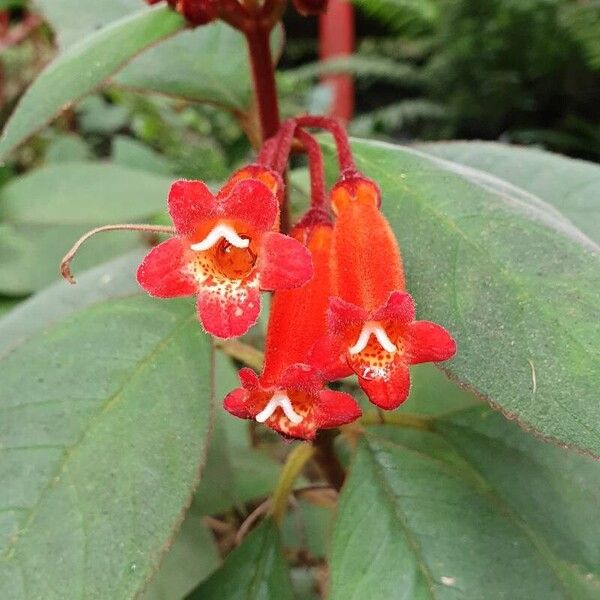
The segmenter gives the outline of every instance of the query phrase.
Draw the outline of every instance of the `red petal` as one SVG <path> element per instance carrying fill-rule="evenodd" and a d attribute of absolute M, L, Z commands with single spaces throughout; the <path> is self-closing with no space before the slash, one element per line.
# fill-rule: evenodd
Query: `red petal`
<path fill-rule="evenodd" d="M 408 293 L 401 291 L 393 291 L 385 305 L 373 313 L 372 320 L 377 321 L 392 320 L 404 323 L 414 321 L 415 317 L 415 307 L 413 298 Z"/>
<path fill-rule="evenodd" d="M 242 221 L 249 224 L 258 230 L 265 231 L 271 229 L 276 222 L 279 212 L 279 205 L 275 195 L 263 182 L 253 179 L 239 181 L 227 196 L 219 199 L 221 212 L 224 218 Z"/>
<path fill-rule="evenodd" d="M 402 404 L 408 397 L 410 389 L 410 374 L 407 366 L 400 364 L 396 364 L 390 371 L 388 379 L 369 379 L 359 378 L 359 382 L 360 386 L 373 404 L 385 410 L 391 410 L 396 408 Z"/>
<path fill-rule="evenodd" d="M 435 323 L 427 321 L 415 321 L 409 325 L 408 334 L 410 341 L 410 346 L 409 351 L 411 364 L 416 364 L 424 362 L 434 362 L 448 360 L 456 353 L 456 343 L 448 331 L 441 326 Z"/>
<path fill-rule="evenodd" d="M 260 252 L 258 262 L 258 267 L 260 274 L 260 287 L 264 290 L 272 290 L 296 288 L 301 286 L 308 282 L 313 276 L 313 267 L 311 255 L 307 248 L 295 239 L 276 232 L 269 232 L 262 235 Z"/>
<path fill-rule="evenodd" d="M 345 357 L 344 338 L 340 335 L 333 335 L 329 336 L 325 336 L 316 342 L 309 355 L 309 363 L 319 370 L 325 380 L 332 380 L 344 378 L 352 374 L 352 370 Z"/>
<path fill-rule="evenodd" d="M 243 388 L 237 388 L 228 394 L 224 400 L 223 405 L 226 410 L 235 416 L 241 418 L 248 419 L 252 418 L 246 407 L 246 401 L 248 397 L 248 392 Z"/>
<path fill-rule="evenodd" d="M 194 295 L 197 291 L 197 284 L 191 276 L 183 273 L 182 268 L 185 264 L 184 255 L 186 251 L 179 238 L 171 238 L 155 247 L 148 253 L 139 266 L 137 272 L 137 280 L 140 286 L 152 296 L 165 298 Z"/>
<path fill-rule="evenodd" d="M 319 399 L 318 404 L 315 408 L 316 412 L 316 417 L 319 423 L 319 428 L 334 428 L 354 421 L 362 415 L 362 411 L 354 398 L 348 394 L 327 389 L 323 389 L 319 394 Z"/>
<path fill-rule="evenodd" d="M 260 294 L 255 283 L 245 284 L 239 282 L 227 281 L 222 283 L 200 288 L 197 300 L 197 309 L 200 320 L 206 332 L 217 337 L 225 339 L 244 335 L 256 322 L 260 312 Z"/>
<path fill-rule="evenodd" d="M 369 319 L 369 315 L 367 311 L 361 307 L 352 303 L 346 301 L 339 297 L 335 296 L 330 298 L 328 310 L 328 322 L 329 326 L 335 333 L 344 330 L 348 325 L 355 324 L 361 324 Z"/>
<path fill-rule="evenodd" d="M 238 372 L 238 376 L 243 387 L 248 390 L 251 391 L 258 388 L 260 386 L 258 377 L 252 369 L 248 368 L 243 368 Z"/>
<path fill-rule="evenodd" d="M 323 386 L 323 380 L 318 371 L 308 364 L 297 363 L 288 367 L 281 376 L 278 383 L 281 388 L 302 390 L 307 393 L 317 393 Z"/>
<path fill-rule="evenodd" d="M 214 218 L 218 209 L 215 197 L 206 185 L 200 181 L 179 180 L 173 183 L 170 190 L 168 200 L 169 211 L 176 230 L 183 235 L 191 235 L 199 224 L 206 219 Z"/>

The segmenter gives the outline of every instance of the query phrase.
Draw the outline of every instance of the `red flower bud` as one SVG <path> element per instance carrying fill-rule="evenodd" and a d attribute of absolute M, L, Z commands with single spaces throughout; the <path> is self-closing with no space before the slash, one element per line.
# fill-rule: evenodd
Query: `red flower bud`
<path fill-rule="evenodd" d="M 304 16 L 315 15 L 326 12 L 328 4 L 328 0 L 294 0 L 294 5 L 297 11 Z"/>

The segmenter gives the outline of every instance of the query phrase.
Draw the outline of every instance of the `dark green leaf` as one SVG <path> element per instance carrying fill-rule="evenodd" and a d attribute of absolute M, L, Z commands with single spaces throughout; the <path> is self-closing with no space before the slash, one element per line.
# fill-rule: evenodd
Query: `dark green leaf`
<path fill-rule="evenodd" d="M 353 145 L 360 168 L 380 183 L 383 191 L 383 208 L 400 241 L 407 270 L 408 288 L 417 301 L 417 317 L 441 323 L 451 331 L 459 343 L 457 357 L 443 366 L 452 375 L 529 428 L 584 451 L 600 455 L 600 406 L 597 401 L 600 330 L 600 261 L 597 247 L 566 219 L 505 190 L 499 192 L 449 170 L 421 154 L 397 146 L 359 141 Z"/>
<path fill-rule="evenodd" d="M 277 528 L 271 520 L 267 520 L 249 534 L 242 544 L 227 557 L 225 564 L 204 583 L 187 597 L 191 600 L 224 600 L 293 600 L 293 595 L 288 568 L 283 557 Z"/>
<path fill-rule="evenodd" d="M 146 221 L 165 208 L 170 179 L 115 165 L 95 163 L 74 163 L 44 167 L 12 181 L 0 190 L 0 292 L 10 294 L 22 294 L 37 290 L 58 278 L 58 263 L 74 241 L 87 230 L 102 224 Z M 110 232 L 89 241 L 75 260 L 74 269 L 81 270 L 112 257 L 141 243 L 141 236 L 133 232 Z"/>
<path fill-rule="evenodd" d="M 13 149 L 43 127 L 64 109 L 96 88 L 143 49 L 176 32 L 184 27 L 184 19 L 164 5 L 130 15 L 105 27 L 64 51 L 43 71 L 25 93 L 6 125 L 0 143 L 0 157 L 4 158 Z"/>
<path fill-rule="evenodd" d="M 134 295 L 139 289 L 135 277 L 135 272 L 144 255 L 144 251 L 134 250 L 127 254 L 82 273 L 78 280 L 77 287 L 70 286 L 61 280 L 25 301 L 0 320 L 0 358 L 31 336 L 37 335 L 46 328 L 79 310 L 107 299 Z"/>
<path fill-rule="evenodd" d="M 38 597 L 64 599 L 66 588 L 72 597 L 101 598 L 132 598 L 156 568 L 197 482 L 199 469 L 204 461 L 211 409 L 211 345 L 202 332 L 189 300 L 161 301 L 138 295 L 128 298 L 102 301 L 46 326 L 36 328 L 29 338 L 13 334 L 12 350 L 0 360 L 0 459 L 0 478 L 11 483 L 0 490 L 0 597 L 14 599 Z M 23 321 L 43 302 L 46 291 L 2 320 Z"/>
<path fill-rule="evenodd" d="M 593 240 L 600 243 L 600 166 L 581 160 L 576 160 L 536 149 L 488 142 L 451 142 L 424 144 L 418 146 L 428 153 L 496 176 L 527 191 L 556 208 Z M 473 171 L 470 175 L 485 182 L 485 177 Z"/>
<path fill-rule="evenodd" d="M 597 566 L 599 467 L 595 461 L 540 443 L 487 409 L 465 412 L 460 430 L 449 434 L 441 427 L 448 439 L 432 432 L 400 430 L 395 444 L 373 435 L 362 441 L 339 504 L 331 551 L 331 600 L 359 598 L 382 599 L 509 598 L 513 600 L 585 598 L 593 599 L 600 592 L 598 573 L 591 573 L 587 566 Z M 585 523 L 594 524 L 586 533 L 581 526 Z"/>
<path fill-rule="evenodd" d="M 221 563 L 216 544 L 211 533 L 198 516 L 191 511 L 186 517 L 172 547 L 164 558 L 159 570 L 152 579 L 148 587 L 141 596 L 141 600 L 174 600 L 185 597 L 191 590 L 215 570 Z"/>

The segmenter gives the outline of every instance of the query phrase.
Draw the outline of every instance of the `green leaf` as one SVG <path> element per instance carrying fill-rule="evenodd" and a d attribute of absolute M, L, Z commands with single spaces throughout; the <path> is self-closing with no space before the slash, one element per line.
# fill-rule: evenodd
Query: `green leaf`
<path fill-rule="evenodd" d="M 38 77 L 25 93 L 6 125 L 0 143 L 0 157 L 4 158 L 12 150 L 42 128 L 65 108 L 92 91 L 143 49 L 176 32 L 184 27 L 184 19 L 164 5 L 130 15 L 107 26 L 61 53 Z"/>
<path fill-rule="evenodd" d="M 164 558 L 159 570 L 152 579 L 148 587 L 140 596 L 142 600 L 171 600 L 184 597 L 219 566 L 221 562 L 216 544 L 210 531 L 202 522 L 198 515 L 192 513 L 187 515 L 184 521 L 172 547 Z"/>
<path fill-rule="evenodd" d="M 551 205 L 564 215 L 593 240 L 600 243 L 600 167 L 595 164 L 558 155 L 536 149 L 489 142 L 451 142 L 422 144 L 417 147 L 430 154 L 494 175 L 527 191 Z M 471 175 L 477 177 L 478 172 Z"/>
<path fill-rule="evenodd" d="M 142 91 L 150 91 L 200 102 L 210 102 L 235 111 L 245 111 L 249 104 L 251 93 L 251 79 L 244 37 L 237 31 L 222 22 L 218 22 L 185 32 L 145 52 L 113 78 L 114 84 Z"/>
<path fill-rule="evenodd" d="M 371 433 L 361 443 L 339 503 L 331 550 L 331 600 L 361 598 L 388 600 L 395 598 L 428 599 L 463 598 L 560 599 L 597 597 L 600 587 L 598 576 L 598 495 L 600 491 L 600 466 L 591 459 L 569 453 L 535 440 L 488 409 L 471 409 L 456 420 L 439 424 L 439 433 L 396 428 L 396 444 Z"/>
<path fill-rule="evenodd" d="M 222 568 L 217 571 L 205 582 L 198 587 L 188 598 L 202 600 L 293 600 L 293 595 L 288 568 L 282 554 L 278 530 L 270 518 L 250 533 L 240 546 L 231 552 Z"/>
<path fill-rule="evenodd" d="M 29 337 L 15 336 L 9 352 L 0 360 L 0 479 L 12 482 L 0 490 L 0 598 L 64 598 L 66 588 L 72 597 L 105 598 L 132 598 L 157 567 L 195 487 L 205 457 L 211 410 L 211 344 L 200 329 L 191 304 L 187 299 L 164 302 L 140 295 L 103 301 L 36 329 Z M 1 326 L 18 312 L 22 323 L 44 300 L 45 292 L 2 319 Z M 103 286 L 95 280 L 92 287 Z"/>
<path fill-rule="evenodd" d="M 76 135 L 68 134 L 59 134 L 52 138 L 46 150 L 45 157 L 46 164 L 50 163 L 59 164 L 65 162 L 80 162 L 88 160 L 92 158 L 92 150 L 82 138 Z"/>
<path fill-rule="evenodd" d="M 127 167 L 141 170 L 163 175 L 172 175 L 174 169 L 166 157 L 158 153 L 148 146 L 135 139 L 124 136 L 118 135 L 113 138 L 112 151 L 112 158 L 114 163 Z"/>
<path fill-rule="evenodd" d="M 139 250 L 134 250 L 125 255 L 107 262 L 85 272 L 78 279 L 77 287 L 68 286 L 61 280 L 23 302 L 0 320 L 0 358 L 28 338 L 38 334 L 53 323 L 64 319 L 76 311 L 110 298 L 130 296 L 139 291 L 135 276 L 136 269 L 146 252 Z"/>
<path fill-rule="evenodd" d="M 458 174 L 419 153 L 394 145 L 356 141 L 354 148 L 360 169 L 380 183 L 383 191 L 383 209 L 399 239 L 407 270 L 408 288 L 416 300 L 418 317 L 444 324 L 458 341 L 457 357 L 442 365 L 450 374 L 527 427 L 545 436 L 600 456 L 600 407 L 597 401 L 600 324 L 598 314 L 600 275 L 598 247 L 564 218 L 505 189 L 500 192 Z"/>
<path fill-rule="evenodd" d="M 220 21 L 209 25 L 186 31 L 144 52 L 112 80 L 120 86 L 147 92 L 154 92 L 200 102 L 214 103 L 234 111 L 247 111 L 250 100 L 252 89 L 246 46 L 243 35 Z M 141 0 L 109 0 L 101 5 L 91 0 L 85 0 L 83 11 L 81 0 L 62 0 L 59 4 L 52 0 L 37 0 L 47 18 L 58 35 L 59 44 L 63 48 L 93 32 L 98 28 L 141 8 Z M 283 35 L 281 28 L 276 28 L 272 36 L 272 47 L 275 55 L 279 56 L 282 47 Z"/>
<path fill-rule="evenodd" d="M 132 169 L 106 163 L 73 163 L 44 167 L 12 181 L 0 190 L 0 292 L 8 294 L 24 294 L 38 289 L 59 278 L 58 269 L 59 262 L 72 243 L 87 230 L 103 224 L 145 221 L 165 209 L 170 179 Z M 89 241 L 75 260 L 74 268 L 81 270 L 121 253 L 125 250 L 139 245 L 142 239 L 139 234 L 128 232 L 110 232 Z"/>
<path fill-rule="evenodd" d="M 93 0 L 42 0 L 30 0 L 50 24 L 54 30 L 58 47 L 63 50 L 114 21 L 140 10 L 145 6 L 144 0 L 104 0 L 100 3 Z"/>

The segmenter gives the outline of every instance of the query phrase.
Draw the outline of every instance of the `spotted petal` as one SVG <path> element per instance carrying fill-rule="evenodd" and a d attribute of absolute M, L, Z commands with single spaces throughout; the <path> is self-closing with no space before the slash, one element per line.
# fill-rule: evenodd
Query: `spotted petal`
<path fill-rule="evenodd" d="M 398 362 L 391 366 L 386 376 L 370 379 L 359 377 L 359 384 L 372 403 L 385 410 L 393 410 L 402 404 L 408 397 L 410 390 L 410 375 L 408 367 L 403 364 Z"/>
<path fill-rule="evenodd" d="M 194 295 L 197 291 L 197 284 L 192 277 L 184 272 L 184 268 L 187 264 L 186 257 L 188 252 L 179 238 L 171 238 L 153 248 L 146 256 L 138 268 L 137 273 L 137 280 L 140 286 L 152 296 L 164 298 Z"/>
<path fill-rule="evenodd" d="M 247 332 L 257 321 L 260 311 L 260 295 L 256 279 L 247 282 L 227 280 L 202 286 L 199 292 L 197 300 L 197 310 L 199 318 L 206 332 L 217 337 L 225 339 L 241 336 Z"/>

